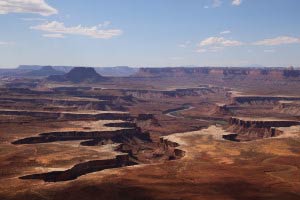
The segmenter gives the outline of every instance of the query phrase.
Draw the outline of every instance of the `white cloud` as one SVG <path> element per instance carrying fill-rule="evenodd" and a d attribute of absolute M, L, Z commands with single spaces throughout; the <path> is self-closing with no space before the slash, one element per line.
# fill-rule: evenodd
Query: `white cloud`
<path fill-rule="evenodd" d="M 43 0 L 0 0 L 0 14 L 17 13 L 30 13 L 39 14 L 43 16 L 47 16 L 55 14 L 59 13 L 58 12 L 57 10 L 49 5 Z"/>
<path fill-rule="evenodd" d="M 186 41 L 183 43 L 178 45 L 179 47 L 184 48 L 188 47 L 191 43 L 191 41 Z"/>
<path fill-rule="evenodd" d="M 43 34 L 43 37 L 54 38 L 62 38 L 66 37 L 62 34 L 58 33 L 53 33 L 55 34 Z"/>
<path fill-rule="evenodd" d="M 257 45 L 270 46 L 274 46 L 288 44 L 293 44 L 300 43 L 300 38 L 285 36 L 281 36 L 274 38 L 266 39 L 259 41 L 253 43 L 253 45 Z"/>
<path fill-rule="evenodd" d="M 226 39 L 223 37 L 210 37 L 201 41 L 198 45 L 199 48 L 195 51 L 199 53 L 212 52 L 217 52 L 224 49 L 226 47 L 228 47 L 239 46 L 243 44 L 242 42 L 235 40 L 230 40 Z"/>
<path fill-rule="evenodd" d="M 232 5 L 237 6 L 239 6 L 242 2 L 242 0 L 232 0 Z"/>
<path fill-rule="evenodd" d="M 230 34 L 232 32 L 230 30 L 227 30 L 220 32 L 220 34 Z"/>
<path fill-rule="evenodd" d="M 61 22 L 53 21 L 51 22 L 47 22 L 43 24 L 35 26 L 30 27 L 31 29 L 43 31 L 50 33 L 62 34 L 60 35 L 62 36 L 67 34 L 72 35 L 79 35 L 86 36 L 99 39 L 109 39 L 113 37 L 118 36 L 122 34 L 122 30 L 118 29 L 102 29 L 103 26 L 107 26 L 108 24 L 109 23 L 100 24 L 96 26 L 88 27 L 84 27 L 80 25 L 72 27 L 67 27 Z"/>
<path fill-rule="evenodd" d="M 220 7 L 222 3 L 222 1 L 220 0 L 213 0 L 212 7 L 217 8 L 215 7 Z"/>
<path fill-rule="evenodd" d="M 230 40 L 226 39 L 223 37 L 210 37 L 208 38 L 207 38 L 203 40 L 199 43 L 199 46 L 221 46 L 225 47 L 234 46 L 239 46 L 243 44 L 242 42 L 235 40 Z"/>
<path fill-rule="evenodd" d="M 220 7 L 222 5 L 223 1 L 224 0 L 211 0 L 212 3 L 211 6 L 205 5 L 204 8 L 207 9 L 211 7 L 214 8 Z M 241 5 L 243 0 L 231 0 L 231 4 L 234 6 L 239 6 Z"/>

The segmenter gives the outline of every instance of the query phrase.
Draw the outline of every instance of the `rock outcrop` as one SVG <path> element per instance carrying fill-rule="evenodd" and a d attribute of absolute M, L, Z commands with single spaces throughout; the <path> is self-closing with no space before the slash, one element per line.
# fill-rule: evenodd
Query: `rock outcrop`
<path fill-rule="evenodd" d="M 134 128 L 130 128 L 112 131 L 78 131 L 58 132 L 42 133 L 37 137 L 31 137 L 18 140 L 13 142 L 13 144 L 29 144 L 46 143 L 60 141 L 86 140 L 91 140 L 98 141 L 94 143 L 101 143 L 101 141 L 110 140 L 116 143 L 122 143 L 122 142 L 126 143 L 126 142 L 135 138 L 146 141 L 150 141 L 150 136 L 148 132 L 142 132 L 140 128 L 136 127 Z"/>
<path fill-rule="evenodd" d="M 117 155 L 116 157 L 112 159 L 100 160 L 94 160 L 82 163 L 77 164 L 71 168 L 67 170 L 63 171 L 54 171 L 46 173 L 40 174 L 36 174 L 28 175 L 20 177 L 20 179 L 38 179 L 43 180 L 46 182 L 55 182 L 73 180 L 82 175 L 106 169 L 118 168 L 120 167 L 133 165 L 137 163 L 135 163 L 129 160 L 129 156 L 127 155 Z"/>
<path fill-rule="evenodd" d="M 265 138 L 278 136 L 279 135 L 284 133 L 276 128 L 283 127 L 289 127 L 293 126 L 300 125 L 299 121 L 288 120 L 260 118 L 254 119 L 256 118 L 243 118 L 231 117 L 229 121 L 229 126 L 227 127 L 227 131 L 233 133 L 222 137 L 226 139 L 234 141 L 246 141 Z"/>
<path fill-rule="evenodd" d="M 71 71 L 64 75 L 60 76 L 49 76 L 47 80 L 61 82 L 68 81 L 73 83 L 90 82 L 98 82 L 107 80 L 108 79 L 100 75 L 96 72 L 94 68 L 88 67 L 76 67 L 71 70 Z"/>
<path fill-rule="evenodd" d="M 223 88 L 219 87 L 206 87 L 184 88 L 180 89 L 170 90 L 141 90 L 125 89 L 121 90 L 124 94 L 130 96 L 141 99 L 164 98 L 172 98 L 188 96 L 201 96 L 218 93 L 222 93 L 225 95 L 226 92 Z"/>
<path fill-rule="evenodd" d="M 274 111 L 291 115 L 299 116 L 300 114 L 300 101 L 279 101 L 277 106 L 274 107 Z"/>
<path fill-rule="evenodd" d="M 185 156 L 185 151 L 184 151 L 179 148 L 179 144 L 175 142 L 169 140 L 163 137 L 161 137 L 160 140 L 160 144 L 164 150 L 164 151 L 169 153 L 169 160 L 172 160 L 179 159 Z"/>
<path fill-rule="evenodd" d="M 190 76 L 194 77 L 201 76 L 205 75 L 205 76 L 222 78 L 226 79 L 231 78 L 243 78 L 247 77 L 259 79 L 272 79 L 277 78 L 275 79 L 296 78 L 300 79 L 300 69 L 271 68 L 266 68 L 236 67 L 179 67 L 171 67 L 169 68 L 141 68 L 135 76 L 146 77 L 175 77 Z"/>
<path fill-rule="evenodd" d="M 254 96 L 246 95 L 242 95 L 240 96 L 235 96 L 232 98 L 232 102 L 235 103 L 241 104 L 248 103 L 252 104 L 255 103 L 276 103 L 279 101 L 295 101 L 300 100 L 300 97 L 286 96 Z"/>

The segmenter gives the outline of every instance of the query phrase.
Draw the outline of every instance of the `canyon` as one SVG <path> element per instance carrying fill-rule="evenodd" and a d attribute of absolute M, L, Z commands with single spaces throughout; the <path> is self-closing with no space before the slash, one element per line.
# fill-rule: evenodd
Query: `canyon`
<path fill-rule="evenodd" d="M 26 199 L 90 199 L 96 196 L 101 199 L 300 199 L 300 194 L 300 84 L 300 74 L 298 69 L 270 68 L 212 68 L 208 67 L 182 68 L 142 68 L 134 74 L 126 77 L 106 77 L 99 74 L 92 68 L 77 67 L 63 74 L 50 74 L 48 78 L 41 78 L 45 76 L 43 68 L 29 78 L 0 77 L 0 198 L 5 200 Z M 54 69 L 46 68 L 51 73 Z"/>

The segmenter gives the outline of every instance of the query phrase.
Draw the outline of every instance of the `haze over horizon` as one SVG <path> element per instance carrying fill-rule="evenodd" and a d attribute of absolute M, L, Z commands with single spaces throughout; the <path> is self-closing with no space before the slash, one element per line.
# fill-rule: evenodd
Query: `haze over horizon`
<path fill-rule="evenodd" d="M 34 65 L 94 66 L 122 66 L 149 67 L 186 66 L 190 65 L 201 66 L 246 66 L 250 65 L 275 66 L 286 67 L 291 66 L 300 67 L 299 53 L 300 49 L 300 27 L 296 25 L 300 18 L 300 1 L 294 0 L 193 0 L 186 1 L 178 0 L 154 0 L 150 2 L 145 0 L 132 0 L 88 1 L 74 0 L 70 1 L 54 0 L 29 0 L 25 1 L 15 0 L 0 0 L 0 22 L 2 26 L 0 34 L 0 40 L 1 68 L 14 67 L 25 64 Z"/>

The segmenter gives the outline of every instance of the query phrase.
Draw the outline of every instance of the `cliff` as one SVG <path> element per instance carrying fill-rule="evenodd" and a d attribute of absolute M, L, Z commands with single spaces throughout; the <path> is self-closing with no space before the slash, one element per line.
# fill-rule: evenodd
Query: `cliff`
<path fill-rule="evenodd" d="M 299 116 L 300 114 L 300 102 L 299 100 L 297 101 L 279 101 L 277 106 L 274 107 L 274 110 L 281 113 L 284 113 L 292 115 Z"/>
<path fill-rule="evenodd" d="M 280 101 L 299 101 L 300 99 L 300 97 L 288 96 L 256 96 L 246 95 L 242 95 L 240 96 L 233 96 L 232 99 L 233 103 L 241 104 L 248 103 L 258 103 L 262 102 L 267 103 L 272 103 L 272 104 L 276 103 Z"/>
<path fill-rule="evenodd" d="M 88 82 L 98 82 L 107 80 L 109 78 L 106 78 L 100 75 L 96 72 L 94 68 L 86 67 L 76 67 L 71 70 L 71 71 L 64 75 L 59 75 L 49 76 L 47 79 L 51 81 L 59 82 L 63 82 L 67 81 L 75 83 Z"/>
<path fill-rule="evenodd" d="M 285 79 L 289 78 L 300 79 L 300 70 L 296 69 L 274 68 L 266 68 L 236 67 L 186 67 L 188 68 L 182 67 L 170 67 L 166 68 L 141 68 L 135 76 L 142 77 L 181 77 L 185 76 L 198 77 L 204 76 L 215 77 L 224 79 L 239 78 L 245 78 L 266 79 Z"/>
<path fill-rule="evenodd" d="M 284 133 L 277 128 L 284 127 L 289 127 L 293 126 L 300 125 L 300 121 L 286 120 L 281 119 L 265 118 L 243 118 L 231 117 L 229 121 L 229 125 L 226 130 L 233 133 L 222 137 L 226 139 L 234 141 L 246 141 L 265 138 L 278 136 L 279 135 Z"/>

